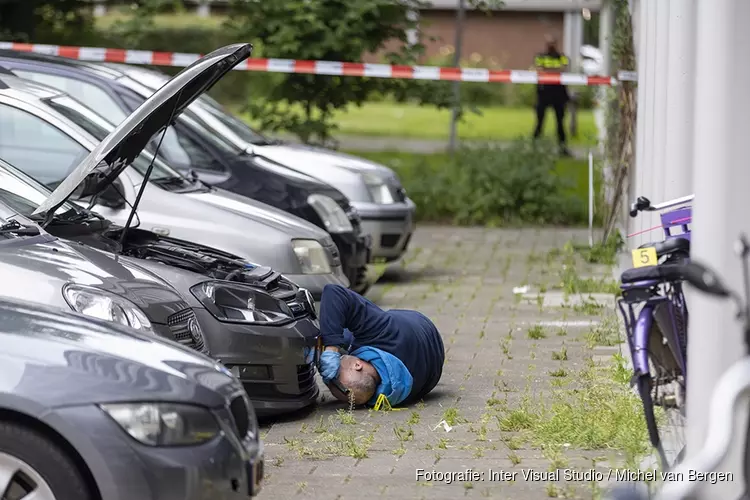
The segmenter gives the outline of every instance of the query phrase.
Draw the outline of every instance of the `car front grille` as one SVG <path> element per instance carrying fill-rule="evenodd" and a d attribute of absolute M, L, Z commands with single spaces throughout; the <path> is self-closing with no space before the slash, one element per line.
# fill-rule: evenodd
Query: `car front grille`
<path fill-rule="evenodd" d="M 361 217 L 359 213 L 355 208 L 350 206 L 346 212 L 346 214 L 353 228 L 353 234 L 357 235 L 361 234 Z"/>
<path fill-rule="evenodd" d="M 176 341 L 181 344 L 200 352 L 208 354 L 203 334 L 194 312 L 192 309 L 186 309 L 170 316 L 167 320 L 167 324 Z"/>
<path fill-rule="evenodd" d="M 250 430 L 250 413 L 248 408 L 248 404 L 244 397 L 240 396 L 236 396 L 230 403 L 230 410 L 235 426 L 237 432 L 240 438 L 244 438 Z"/>
<path fill-rule="evenodd" d="M 299 393 L 304 393 L 314 388 L 316 384 L 314 374 L 315 376 L 315 369 L 313 364 L 298 365 L 297 370 L 299 389 Z"/>

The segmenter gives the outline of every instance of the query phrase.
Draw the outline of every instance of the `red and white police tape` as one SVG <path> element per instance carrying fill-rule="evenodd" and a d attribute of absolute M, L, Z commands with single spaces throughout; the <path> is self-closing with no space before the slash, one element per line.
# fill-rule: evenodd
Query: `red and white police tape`
<path fill-rule="evenodd" d="M 235 70 L 283 73 L 294 73 L 345 76 L 424 80 L 436 80 L 501 83 L 600 86 L 616 85 L 618 81 L 637 81 L 636 74 L 632 72 L 620 72 L 617 78 L 606 76 L 590 76 L 572 73 L 543 73 L 531 71 L 511 70 L 492 70 L 477 68 L 459 68 L 428 66 L 404 66 L 381 64 L 281 59 L 270 59 L 250 58 L 238 65 Z M 201 57 L 201 54 L 90 47 L 79 47 L 8 42 L 0 42 L 0 49 L 5 49 L 59 56 L 84 61 L 179 67 L 185 67 Z"/>

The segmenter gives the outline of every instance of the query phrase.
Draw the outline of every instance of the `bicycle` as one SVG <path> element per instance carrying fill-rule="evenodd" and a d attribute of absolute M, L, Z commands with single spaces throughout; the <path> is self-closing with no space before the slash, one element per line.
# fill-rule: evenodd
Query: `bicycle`
<path fill-rule="evenodd" d="M 617 303 L 625 325 L 634 374 L 630 384 L 636 386 L 643 405 L 650 441 L 657 451 L 663 469 L 668 470 L 682 459 L 684 448 L 683 438 L 687 343 L 688 310 L 682 288 L 680 265 L 689 260 L 690 246 L 690 208 L 683 205 L 692 200 L 692 195 L 653 206 L 648 199 L 641 197 L 631 206 L 630 215 L 634 217 L 641 211 L 659 211 L 675 207 L 680 207 L 661 215 L 666 239 L 662 242 L 645 244 L 633 251 L 634 267 L 621 274 L 621 296 Z M 654 409 L 655 405 L 663 408 L 670 423 L 661 433 L 669 435 L 666 441 L 660 433 Z M 678 225 L 682 232 L 673 234 Z M 675 444 L 665 448 L 665 442 Z"/>
<path fill-rule="evenodd" d="M 742 405 L 746 405 L 750 394 L 750 266 L 748 262 L 750 247 L 746 237 L 743 235 L 738 239 L 737 252 L 742 261 L 743 275 L 743 296 L 727 288 L 716 273 L 701 264 L 693 261 L 683 264 L 679 272 L 684 280 L 699 290 L 710 295 L 733 300 L 738 311 L 737 316 L 742 321 L 746 356 L 732 365 L 721 377 L 712 396 L 709 407 L 708 430 L 703 447 L 691 458 L 678 465 L 667 478 L 670 478 L 655 495 L 656 500 L 694 500 L 702 482 L 686 480 L 693 474 L 716 472 L 717 467 L 724 461 L 736 440 L 735 429 L 738 410 Z M 604 496 L 610 500 L 647 500 L 650 496 L 636 483 L 615 486 Z M 743 470 L 747 471 L 750 464 L 750 443 L 745 437 L 745 457 Z M 741 498 L 747 498 L 747 485 L 748 477 L 745 476 L 745 492 Z"/>

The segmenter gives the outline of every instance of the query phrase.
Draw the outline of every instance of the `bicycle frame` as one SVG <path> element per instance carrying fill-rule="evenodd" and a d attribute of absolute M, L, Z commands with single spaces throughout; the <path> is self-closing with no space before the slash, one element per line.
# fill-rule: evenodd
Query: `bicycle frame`
<path fill-rule="evenodd" d="M 618 306 L 625 322 L 629 346 L 633 362 L 635 376 L 650 375 L 650 370 L 648 361 L 649 338 L 658 305 L 665 304 L 668 311 L 671 328 L 666 330 L 662 329 L 662 333 L 672 354 L 677 362 L 683 376 L 687 374 L 686 363 L 681 347 L 681 340 L 678 336 L 678 327 L 675 314 L 682 314 L 687 325 L 688 314 L 684 296 L 680 283 L 671 283 L 671 289 L 664 295 L 658 295 L 655 290 L 660 286 L 665 285 L 664 281 L 654 280 L 620 285 L 624 296 L 618 300 Z M 644 304 L 636 318 L 635 309 L 638 304 Z M 644 302 L 644 294 L 649 294 Z M 627 296 L 633 296 L 632 300 Z"/>

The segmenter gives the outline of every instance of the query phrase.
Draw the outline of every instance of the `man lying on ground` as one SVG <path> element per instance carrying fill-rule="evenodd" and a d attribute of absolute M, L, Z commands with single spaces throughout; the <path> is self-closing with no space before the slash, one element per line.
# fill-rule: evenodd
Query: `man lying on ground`
<path fill-rule="evenodd" d="M 427 317 L 417 311 L 396 309 L 385 311 L 359 294 L 339 285 L 325 285 L 322 295 L 320 309 L 320 328 L 324 349 L 320 357 L 320 370 L 322 378 L 337 399 L 359 405 L 374 406 L 380 394 L 385 396 L 391 406 L 419 401 L 437 385 L 440 379 L 445 358 L 444 344 L 436 327 Z M 352 393 L 348 396 L 332 384 L 333 380 Z M 341 348 L 346 348 L 350 354 L 341 354 Z"/>

